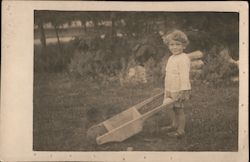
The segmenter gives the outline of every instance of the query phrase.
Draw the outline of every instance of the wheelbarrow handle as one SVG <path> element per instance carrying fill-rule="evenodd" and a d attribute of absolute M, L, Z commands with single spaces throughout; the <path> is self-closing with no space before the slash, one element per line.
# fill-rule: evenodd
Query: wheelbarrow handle
<path fill-rule="evenodd" d="M 165 103 L 157 107 L 152 110 L 147 112 L 148 113 L 143 114 L 142 119 L 143 120 L 145 121 L 147 119 L 158 112 L 164 109 L 165 108 L 170 108 L 173 104 L 175 101 L 173 99 L 169 98 L 167 98 L 165 102 L 163 102 Z"/>
<path fill-rule="evenodd" d="M 156 95 L 145 100 L 133 106 L 135 108 L 138 110 L 142 108 L 142 106 L 147 104 L 153 101 L 157 98 L 162 97 L 160 96 L 164 96 L 164 93 L 162 92 L 158 94 L 156 94 Z"/>

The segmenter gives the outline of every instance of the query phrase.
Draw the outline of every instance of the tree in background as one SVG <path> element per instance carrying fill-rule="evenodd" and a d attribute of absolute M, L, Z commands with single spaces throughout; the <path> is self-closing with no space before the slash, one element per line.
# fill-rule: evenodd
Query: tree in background
<path fill-rule="evenodd" d="M 40 39 L 43 51 L 46 51 L 46 46 L 47 46 L 46 42 L 46 38 L 44 29 L 43 25 L 47 22 L 48 22 L 48 15 L 40 11 L 35 11 L 34 15 L 35 14 L 34 22 L 37 26 L 38 24 L 39 35 L 40 33 Z"/>

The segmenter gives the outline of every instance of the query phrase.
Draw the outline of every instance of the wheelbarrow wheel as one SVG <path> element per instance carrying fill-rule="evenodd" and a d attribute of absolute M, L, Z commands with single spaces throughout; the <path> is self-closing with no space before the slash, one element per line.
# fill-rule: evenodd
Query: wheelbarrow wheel
<path fill-rule="evenodd" d="M 90 144 L 97 144 L 96 142 L 96 138 L 106 133 L 107 131 L 107 130 L 103 124 L 97 124 L 99 125 L 95 125 L 88 129 L 87 134 L 87 139 Z"/>

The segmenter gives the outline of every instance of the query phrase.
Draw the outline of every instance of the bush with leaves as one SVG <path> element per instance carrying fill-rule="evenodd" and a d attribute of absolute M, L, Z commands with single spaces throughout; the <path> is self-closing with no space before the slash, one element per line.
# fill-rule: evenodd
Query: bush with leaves
<path fill-rule="evenodd" d="M 216 85 L 217 84 L 228 84 L 232 81 L 230 79 L 235 76 L 238 76 L 239 74 L 239 70 L 237 65 L 232 63 L 227 59 L 221 55 L 222 50 L 224 50 L 224 47 L 220 47 L 214 46 L 208 53 L 205 58 L 204 60 L 205 64 L 202 70 L 202 74 L 201 79 L 202 79 L 204 83 Z"/>
<path fill-rule="evenodd" d="M 108 36 L 104 38 L 96 37 L 86 44 L 86 40 L 84 46 L 90 48 L 82 48 L 82 44 L 78 42 L 84 42 L 84 38 L 74 40 L 78 43 L 73 43 L 77 45 L 70 63 L 68 67 L 70 73 L 74 75 L 83 76 L 86 78 L 92 78 L 90 79 L 100 80 L 103 82 L 115 81 L 113 80 L 119 81 L 121 75 L 121 71 L 125 71 L 128 60 L 128 58 L 131 53 L 131 49 L 127 44 L 128 39 L 124 38 L 114 38 L 116 43 L 112 43 L 112 39 Z"/>
<path fill-rule="evenodd" d="M 67 66 L 69 63 L 72 57 L 72 53 L 74 48 L 74 45 L 70 43 L 64 43 L 61 48 L 60 50 L 57 44 L 51 44 L 47 45 L 46 50 L 43 50 L 41 46 L 39 45 L 35 45 L 34 48 L 34 68 L 35 72 L 52 72 L 50 73 L 58 72 L 62 72 L 66 70 L 67 70 Z"/>

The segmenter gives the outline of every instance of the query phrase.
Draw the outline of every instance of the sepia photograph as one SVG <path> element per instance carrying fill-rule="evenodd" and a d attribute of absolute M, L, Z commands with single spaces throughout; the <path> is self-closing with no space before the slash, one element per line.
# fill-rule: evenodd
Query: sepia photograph
<path fill-rule="evenodd" d="M 238 151 L 238 116 L 239 94 L 239 70 L 238 66 L 239 54 L 239 14 L 234 12 L 160 12 L 112 11 L 66 11 L 34 10 L 34 70 L 33 123 L 33 150 L 38 151 Z"/>
<path fill-rule="evenodd" d="M 147 2 L 63 1 L 3 1 L 2 26 L 1 86 L 0 131 L 0 161 L 66 161 L 145 162 L 179 161 L 192 162 L 198 161 L 231 162 L 244 162 L 248 160 L 249 143 L 248 130 L 248 74 L 249 58 L 248 45 L 248 4 L 243 2 Z"/>

